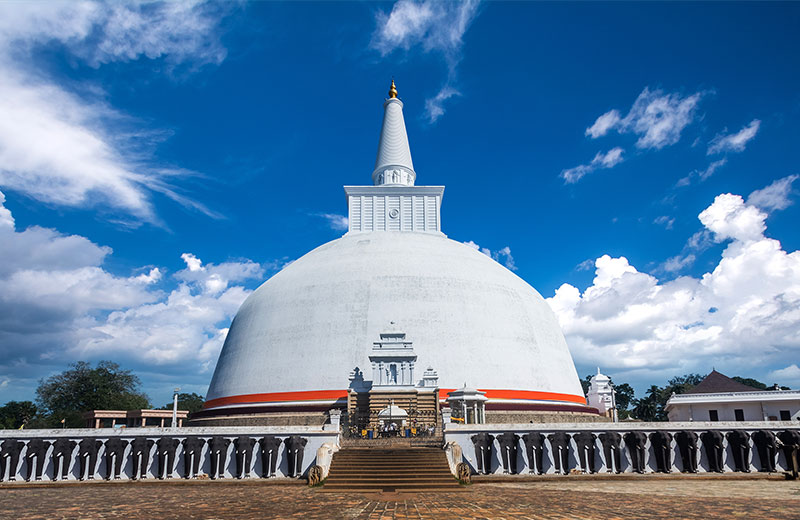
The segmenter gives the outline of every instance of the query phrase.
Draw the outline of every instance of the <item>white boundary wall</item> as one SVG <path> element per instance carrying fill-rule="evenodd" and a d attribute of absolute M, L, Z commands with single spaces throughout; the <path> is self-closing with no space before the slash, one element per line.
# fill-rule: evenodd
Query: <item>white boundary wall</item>
<path fill-rule="evenodd" d="M 561 430 L 571 435 L 587 430 L 597 435 L 603 432 L 615 431 L 621 434 L 632 431 L 641 431 L 647 434 L 657 431 L 665 431 L 673 434 L 682 430 L 693 431 L 698 434 L 710 430 L 718 430 L 724 434 L 733 430 L 743 430 L 751 434 L 758 430 L 769 430 L 776 434 L 787 429 L 800 429 L 798 421 L 772 421 L 768 422 L 671 422 L 645 423 L 562 423 L 520 424 L 473 424 L 465 425 L 450 423 L 445 426 L 445 442 L 457 442 L 462 448 L 464 462 L 469 464 L 474 474 L 478 471 L 472 436 L 482 432 L 495 436 L 508 432 L 521 436 L 531 431 L 547 435 Z M 529 467 L 524 443 L 520 437 L 517 455 L 517 473 L 528 473 Z M 503 474 L 499 442 L 495 439 L 492 452 L 491 474 Z M 546 439 L 543 460 L 544 473 L 555 473 L 552 449 Z M 598 438 L 595 448 L 595 471 L 605 472 L 607 468 L 604 458 L 602 446 Z M 698 472 L 708 472 L 708 462 L 703 442 L 698 438 Z M 679 472 L 682 468 L 680 452 L 674 438 L 672 442 L 672 472 Z M 580 469 L 575 440 L 570 440 L 569 469 Z M 723 458 L 725 471 L 734 471 L 733 455 L 726 439 L 724 443 L 725 452 Z M 761 467 L 757 449 L 751 440 L 750 470 L 756 473 Z M 645 471 L 655 471 L 657 464 L 648 438 Z M 628 450 L 621 441 L 621 466 L 624 472 L 632 472 Z M 783 452 L 779 448 L 776 467 L 780 471 L 785 471 L 787 466 Z"/>
<path fill-rule="evenodd" d="M 233 441 L 237 437 L 248 436 L 257 440 L 268 435 L 278 437 L 281 441 L 294 434 L 308 440 L 305 447 L 301 474 L 305 476 L 309 468 L 316 463 L 317 451 L 323 443 L 338 444 L 338 431 L 325 431 L 316 427 L 290 426 L 269 427 L 214 427 L 150 428 L 84 429 L 0 430 L 0 442 L 11 439 L 25 442 L 37 438 L 52 442 L 59 438 L 66 438 L 78 442 L 86 437 L 104 441 L 116 437 L 131 441 L 137 437 L 145 437 L 154 441 L 165 436 L 181 440 L 191 436 L 201 437 L 208 441 L 212 437 L 223 437 L 231 440 L 226 459 L 224 471 L 225 478 L 234 478 L 236 473 L 235 451 Z M 279 450 L 276 472 L 276 477 L 286 477 L 288 473 L 288 462 L 285 456 L 285 445 L 282 441 Z M 106 474 L 105 445 L 99 449 L 94 479 L 104 479 Z M 52 457 L 53 448 L 51 446 L 46 455 L 46 462 L 41 481 L 53 481 L 55 469 Z M 79 471 L 79 446 L 73 449 L 67 480 L 77 480 Z M 179 445 L 176 451 L 172 479 L 178 479 L 183 477 L 183 446 Z M 262 472 L 259 445 L 253 447 L 251 478 L 260 478 Z M 125 460 L 121 473 L 121 479 L 131 479 L 133 468 L 130 444 L 124 454 Z M 25 459 L 26 446 L 21 452 L 15 474 L 17 482 L 23 482 L 27 471 L 27 463 Z M 151 450 L 146 478 L 156 478 L 158 469 L 155 444 Z M 206 474 L 210 473 L 210 460 L 207 455 L 209 449 L 207 441 L 202 449 L 199 471 Z M 7 483 L 8 473 L 3 478 Z"/>

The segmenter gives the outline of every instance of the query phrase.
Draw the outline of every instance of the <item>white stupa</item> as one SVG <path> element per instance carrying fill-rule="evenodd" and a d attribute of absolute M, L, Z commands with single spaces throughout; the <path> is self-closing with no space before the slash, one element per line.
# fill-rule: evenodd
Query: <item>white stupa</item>
<path fill-rule="evenodd" d="M 232 323 L 208 390 L 206 415 L 328 409 L 346 403 L 349 379 L 355 368 L 369 376 L 373 346 L 389 328 L 404 333 L 403 341 L 411 343 L 420 367 L 435 367 L 440 402 L 465 381 L 470 381 L 487 397 L 486 410 L 566 410 L 579 412 L 588 409 L 570 353 L 555 316 L 540 294 L 515 274 L 486 255 L 462 243 L 448 239 L 441 231 L 440 212 L 444 186 L 415 186 L 417 176 L 412 161 L 403 115 L 403 105 L 393 84 L 386 103 L 372 186 L 346 186 L 349 226 L 346 234 L 309 252 L 269 279 L 244 302 Z M 426 387 L 422 370 L 416 370 L 420 381 L 411 383 Z M 391 378 L 407 368 L 400 361 Z"/>
<path fill-rule="evenodd" d="M 587 395 L 587 401 L 589 406 L 597 409 L 600 414 L 613 418 L 615 406 L 614 391 L 611 384 L 611 379 L 606 375 L 601 373 L 598 366 L 597 372 L 590 380 L 590 386 Z"/>

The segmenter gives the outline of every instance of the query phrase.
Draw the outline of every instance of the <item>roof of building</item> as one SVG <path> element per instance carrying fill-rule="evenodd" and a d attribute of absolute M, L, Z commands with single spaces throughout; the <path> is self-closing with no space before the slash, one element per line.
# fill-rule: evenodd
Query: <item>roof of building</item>
<path fill-rule="evenodd" d="M 447 393 L 448 397 L 447 400 L 450 401 L 464 400 L 473 401 L 484 401 L 489 400 L 485 397 L 485 393 L 473 388 L 467 387 L 466 382 L 463 387 Z"/>
<path fill-rule="evenodd" d="M 606 375 L 601 373 L 600 369 L 601 368 L 597 367 L 597 373 L 592 377 L 591 381 L 594 382 L 605 382 L 610 381 L 610 378 Z"/>
<path fill-rule="evenodd" d="M 408 416 L 407 412 L 403 409 L 394 404 L 392 404 L 380 411 L 378 415 L 381 419 L 389 417 L 390 418 L 403 418 Z"/>
<path fill-rule="evenodd" d="M 701 382 L 685 394 L 721 393 L 726 392 L 753 392 L 762 391 L 761 389 L 755 388 L 736 381 L 714 370 L 701 381 Z"/>
<path fill-rule="evenodd" d="M 91 410 L 83 413 L 83 418 L 139 418 L 143 417 L 158 418 L 170 418 L 172 415 L 172 409 L 162 410 L 142 409 L 136 410 Z M 186 418 L 189 413 L 187 410 L 177 410 L 177 416 L 181 418 Z"/>

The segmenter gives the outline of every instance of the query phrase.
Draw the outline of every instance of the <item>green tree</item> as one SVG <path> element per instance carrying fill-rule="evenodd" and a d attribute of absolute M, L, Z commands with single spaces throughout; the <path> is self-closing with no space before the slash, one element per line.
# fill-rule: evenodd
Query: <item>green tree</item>
<path fill-rule="evenodd" d="M 752 378 L 746 378 L 738 376 L 735 376 L 730 378 L 738 382 L 757 389 L 764 390 L 790 390 L 790 388 L 785 386 L 774 384 L 772 386 L 768 386 L 764 383 Z"/>
<path fill-rule="evenodd" d="M 66 427 L 80 427 L 84 425 L 83 413 L 94 409 L 119 410 L 146 409 L 150 407 L 149 398 L 140 390 L 141 380 L 130 371 L 121 369 L 119 365 L 110 361 L 100 361 L 94 369 L 88 362 L 73 363 L 68 370 L 40 381 L 37 391 L 37 405 L 42 413 L 44 426 L 57 427 L 64 418 Z"/>
<path fill-rule="evenodd" d="M 686 374 L 686 375 L 674 377 L 668 381 L 666 388 L 664 389 L 667 394 L 667 399 L 671 396 L 673 392 L 677 394 L 682 394 L 687 392 L 702 381 L 707 376 L 699 374 Z"/>
<path fill-rule="evenodd" d="M 615 400 L 618 412 L 619 419 L 625 419 L 629 417 L 631 413 L 629 407 L 635 399 L 634 389 L 627 383 L 623 383 L 618 385 L 614 385 L 615 395 Z"/>
<path fill-rule="evenodd" d="M 730 379 L 751 387 L 762 390 L 768 390 L 767 385 L 755 379 L 751 378 L 744 378 L 739 376 L 735 376 Z"/>
<path fill-rule="evenodd" d="M 583 391 L 584 395 L 588 394 L 591 382 L 591 378 L 594 377 L 594 374 L 588 374 L 590 375 L 586 375 L 584 379 L 580 381 Z"/>
<path fill-rule="evenodd" d="M 27 426 L 29 422 L 36 414 L 37 409 L 33 402 L 27 401 L 10 401 L 0 408 L 0 429 L 18 429 L 23 426 Z"/>
<path fill-rule="evenodd" d="M 687 374 L 674 377 L 668 381 L 666 386 L 660 387 L 656 385 L 652 385 L 647 391 L 645 397 L 638 399 L 634 399 L 633 406 L 633 416 L 644 421 L 666 421 L 668 418 L 665 408 L 668 400 L 673 394 L 682 394 L 687 392 L 693 388 L 706 377 L 700 374 Z"/>
<path fill-rule="evenodd" d="M 194 413 L 202 410 L 205 400 L 203 396 L 195 393 L 178 393 L 178 410 L 186 410 L 190 413 Z M 171 402 L 165 405 L 160 409 L 164 410 L 171 410 L 173 407 L 173 403 Z"/>
<path fill-rule="evenodd" d="M 653 384 L 647 391 L 645 397 L 635 400 L 634 404 L 633 415 L 637 418 L 644 421 L 658 421 L 663 420 L 663 405 L 661 405 L 663 389 Z"/>

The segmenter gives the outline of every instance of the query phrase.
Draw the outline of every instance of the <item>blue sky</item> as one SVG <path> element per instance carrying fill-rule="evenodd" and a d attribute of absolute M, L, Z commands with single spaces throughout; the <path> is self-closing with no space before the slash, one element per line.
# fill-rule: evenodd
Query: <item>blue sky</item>
<path fill-rule="evenodd" d="M 231 317 L 248 293 L 288 262 L 340 234 L 346 207 L 342 185 L 369 183 L 389 78 L 395 77 L 402 100 L 419 184 L 446 185 L 442 229 L 452 239 L 476 244 L 534 286 L 556 310 L 581 376 L 597 367 L 639 389 L 682 373 L 712 370 L 800 387 L 800 243 L 797 175 L 800 128 L 800 6 L 796 3 L 399 3 L 5 3 L 0 6 L 0 374 L 0 401 L 33 398 L 37 381 L 76 360 L 112 359 L 139 373 L 156 405 L 169 400 L 173 386 L 204 393 Z"/>

